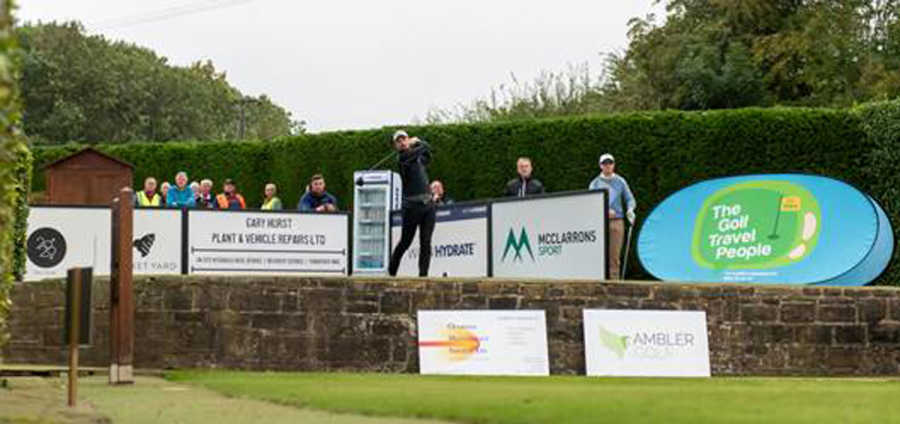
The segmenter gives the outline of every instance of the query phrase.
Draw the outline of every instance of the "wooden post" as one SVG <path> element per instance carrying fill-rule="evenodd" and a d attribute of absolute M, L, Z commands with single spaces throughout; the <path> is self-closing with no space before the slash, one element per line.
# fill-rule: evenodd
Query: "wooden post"
<path fill-rule="evenodd" d="M 111 291 L 110 304 L 110 365 L 109 380 L 110 384 L 133 384 L 134 309 L 133 286 L 133 191 L 128 187 L 121 189 L 118 197 L 112 201 L 112 256 L 110 289 Z"/>
<path fill-rule="evenodd" d="M 80 337 L 81 299 L 82 273 L 79 267 L 69 271 L 69 278 L 71 282 L 69 286 L 71 303 L 70 314 L 70 325 L 68 333 L 69 353 L 68 392 L 68 406 L 75 408 L 77 401 L 78 357 L 79 341 Z"/>

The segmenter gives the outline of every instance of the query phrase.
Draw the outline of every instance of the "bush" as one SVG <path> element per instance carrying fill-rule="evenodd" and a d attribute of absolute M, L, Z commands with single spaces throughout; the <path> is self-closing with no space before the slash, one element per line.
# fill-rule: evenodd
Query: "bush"
<path fill-rule="evenodd" d="M 31 169 L 30 154 L 18 128 L 21 118 L 16 78 L 18 65 L 17 56 L 17 45 L 10 29 L 12 25 L 12 2 L 2 2 L 0 6 L 0 346 L 5 340 L 5 318 L 11 306 L 8 296 L 14 274 L 21 275 L 24 271 L 24 239 L 27 214 L 27 197 L 30 184 L 29 177 Z"/>
<path fill-rule="evenodd" d="M 521 155 L 534 158 L 536 176 L 552 191 L 584 189 L 599 171 L 596 159 L 604 152 L 611 152 L 618 158 L 618 172 L 627 178 L 638 199 L 638 217 L 644 216 L 667 195 L 687 185 L 705 179 L 746 173 L 802 172 L 838 177 L 875 194 L 865 163 L 868 159 L 860 153 L 871 150 L 871 143 L 862 128 L 859 112 L 847 109 L 755 108 L 701 112 L 668 111 L 494 123 L 408 127 L 410 133 L 431 141 L 435 153 L 429 176 L 444 180 L 449 195 L 460 201 L 501 196 L 506 181 L 515 176 L 515 159 Z M 135 187 L 147 176 L 170 180 L 179 169 L 187 170 L 192 180 L 207 176 L 220 184 L 225 177 L 235 178 L 251 206 L 259 206 L 265 182 L 274 181 L 287 208 L 295 206 L 310 175 L 323 172 L 330 191 L 339 197 L 341 208 L 349 208 L 352 195 L 352 172 L 367 168 L 389 152 L 389 138 L 395 127 L 372 130 L 334 132 L 288 137 L 271 142 L 151 143 L 97 146 L 100 150 L 135 164 Z M 35 148 L 35 191 L 44 189 L 40 167 L 77 150 L 79 146 L 69 145 L 61 147 Z M 629 278 L 648 278 L 647 274 L 636 266 L 629 271 Z M 892 216 L 900 210 L 900 205 L 890 205 Z"/>

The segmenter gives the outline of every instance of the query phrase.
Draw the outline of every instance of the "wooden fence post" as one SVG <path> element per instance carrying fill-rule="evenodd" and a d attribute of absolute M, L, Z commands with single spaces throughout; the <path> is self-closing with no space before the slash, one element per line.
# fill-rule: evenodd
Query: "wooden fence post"
<path fill-rule="evenodd" d="M 127 187 L 120 190 L 119 196 L 112 201 L 112 256 L 110 290 L 110 359 L 109 384 L 133 384 L 134 314 L 133 279 L 133 191 Z"/>

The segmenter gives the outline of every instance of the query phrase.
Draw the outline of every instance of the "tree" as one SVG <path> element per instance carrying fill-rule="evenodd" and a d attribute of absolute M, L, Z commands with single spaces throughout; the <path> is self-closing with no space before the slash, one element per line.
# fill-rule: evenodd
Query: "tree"
<path fill-rule="evenodd" d="M 108 142 L 236 139 L 239 135 L 241 112 L 234 104 L 245 96 L 227 82 L 225 74 L 216 70 L 210 61 L 194 63 L 186 67 L 173 66 L 151 50 L 127 43 L 110 41 L 101 36 L 87 36 L 79 23 L 25 25 L 17 29 L 23 51 L 22 89 L 25 108 L 24 126 L 32 141 L 37 144 L 62 143 L 72 141 L 89 143 Z M 302 131 L 302 126 L 292 120 L 291 114 L 262 95 L 258 104 L 244 121 L 247 137 L 267 139 Z"/>

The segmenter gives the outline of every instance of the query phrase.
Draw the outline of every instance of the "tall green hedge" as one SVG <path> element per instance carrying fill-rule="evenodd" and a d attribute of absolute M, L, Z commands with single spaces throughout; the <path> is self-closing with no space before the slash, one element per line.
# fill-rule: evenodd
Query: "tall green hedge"
<path fill-rule="evenodd" d="M 19 128 L 21 117 L 17 86 L 18 55 L 16 42 L 11 30 L 13 24 L 11 13 L 13 6 L 12 1 L 0 2 L 0 346 L 5 340 L 5 318 L 11 306 L 8 296 L 9 290 L 15 274 L 21 275 L 24 270 L 24 239 L 27 216 L 27 197 L 30 186 L 31 157 Z"/>
<path fill-rule="evenodd" d="M 533 157 L 537 175 L 551 191 L 584 189 L 598 172 L 597 158 L 604 152 L 612 152 L 617 158 L 618 172 L 627 178 L 638 199 L 638 216 L 644 216 L 667 195 L 684 186 L 705 179 L 744 173 L 807 172 L 842 178 L 867 190 L 880 200 L 882 191 L 873 185 L 868 156 L 875 147 L 858 110 L 839 109 L 757 108 L 701 112 L 670 111 L 499 123 L 410 127 L 408 132 L 431 141 L 435 153 L 429 176 L 444 180 L 448 193 L 459 201 L 500 196 L 507 180 L 515 176 L 515 159 L 522 155 Z M 150 175 L 170 180 L 179 169 L 187 170 L 192 178 L 211 177 L 219 184 L 226 177 L 236 178 L 250 205 L 259 205 L 266 181 L 277 182 L 284 205 L 294 207 L 310 175 L 323 172 L 328 182 L 328 189 L 338 196 L 343 207 L 348 207 L 352 194 L 352 171 L 367 168 L 390 151 L 388 141 L 395 127 L 372 130 L 333 132 L 298 136 L 269 142 L 145 143 L 97 146 L 99 149 L 136 165 L 135 186 Z M 42 166 L 80 148 L 74 145 L 36 149 L 34 190 L 43 190 Z M 635 266 L 629 273 L 630 278 L 648 278 L 644 271 Z M 893 218 L 900 214 L 900 205 L 886 204 Z"/>

